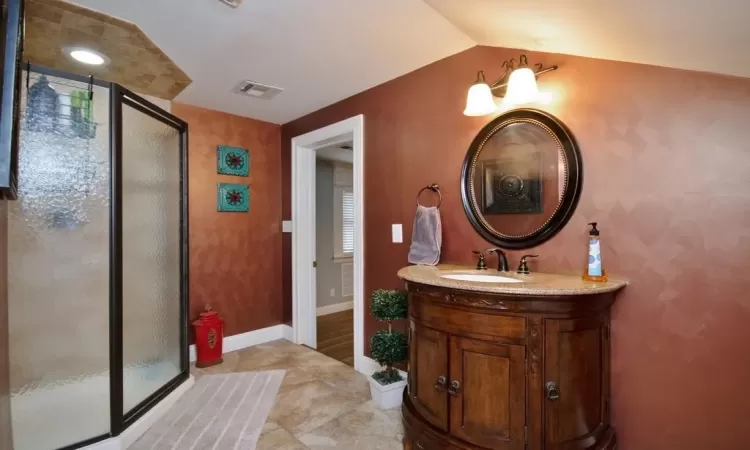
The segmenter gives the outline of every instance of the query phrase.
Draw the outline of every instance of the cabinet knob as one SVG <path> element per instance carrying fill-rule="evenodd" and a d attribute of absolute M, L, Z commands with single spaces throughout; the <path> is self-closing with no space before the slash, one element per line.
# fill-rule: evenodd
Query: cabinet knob
<path fill-rule="evenodd" d="M 546 385 L 546 393 L 547 399 L 552 401 L 557 400 L 561 397 L 560 396 L 556 383 L 552 382 L 547 382 Z"/>
<path fill-rule="evenodd" d="M 439 392 L 443 392 L 446 390 L 446 386 L 447 380 L 445 376 L 439 376 L 434 386 L 435 390 Z"/>
<path fill-rule="evenodd" d="M 453 380 L 448 390 L 449 394 L 453 396 L 459 395 L 458 394 L 460 390 L 460 382 L 456 380 Z"/>

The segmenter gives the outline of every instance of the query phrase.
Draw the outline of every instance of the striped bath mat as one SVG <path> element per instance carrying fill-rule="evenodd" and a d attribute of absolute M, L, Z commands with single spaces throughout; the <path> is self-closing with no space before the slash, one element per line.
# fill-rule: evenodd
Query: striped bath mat
<path fill-rule="evenodd" d="M 132 450 L 243 450 L 254 449 L 264 425 L 274 403 L 275 398 L 284 376 L 285 370 L 272 371 L 203 375 L 195 384 L 175 405 L 174 407 L 129 448 Z"/>

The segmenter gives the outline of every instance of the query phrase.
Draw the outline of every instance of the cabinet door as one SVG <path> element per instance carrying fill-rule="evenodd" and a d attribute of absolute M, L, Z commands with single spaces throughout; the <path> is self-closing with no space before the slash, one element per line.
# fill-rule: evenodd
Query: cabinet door
<path fill-rule="evenodd" d="M 447 395 L 448 371 L 448 337 L 445 333 L 425 327 L 413 321 L 411 321 L 411 336 L 409 364 L 409 396 L 414 407 L 421 415 L 425 419 L 441 430 L 447 431 L 448 403 Z"/>
<path fill-rule="evenodd" d="M 524 346 L 495 344 L 477 340 L 455 336 L 451 336 L 450 369 L 451 373 L 449 390 L 450 396 L 450 419 L 451 434 L 473 444 L 494 449 L 511 450 L 523 450 L 525 446 L 525 393 L 526 389 L 525 370 L 525 350 Z"/>
<path fill-rule="evenodd" d="M 564 320 L 551 319 L 546 321 L 545 384 L 545 396 L 544 405 L 546 420 L 546 434 L 547 450 L 563 450 L 589 448 L 600 438 L 608 423 L 609 373 L 609 355 L 608 330 L 606 317 Z"/>

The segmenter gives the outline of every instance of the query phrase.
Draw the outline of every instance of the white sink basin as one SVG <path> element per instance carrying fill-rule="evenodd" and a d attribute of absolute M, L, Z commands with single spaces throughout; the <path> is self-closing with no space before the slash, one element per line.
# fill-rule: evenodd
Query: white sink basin
<path fill-rule="evenodd" d="M 489 283 L 522 283 L 523 281 L 518 279 L 496 275 L 472 274 L 449 273 L 447 274 L 439 275 L 443 278 L 455 280 Z"/>

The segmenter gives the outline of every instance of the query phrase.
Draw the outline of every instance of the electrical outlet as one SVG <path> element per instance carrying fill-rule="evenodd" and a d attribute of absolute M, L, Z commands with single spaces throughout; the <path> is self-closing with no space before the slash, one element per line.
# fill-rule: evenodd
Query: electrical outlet
<path fill-rule="evenodd" d="M 331 297 L 335 297 L 336 295 L 335 288 L 332 288 L 330 291 L 330 295 Z"/>

